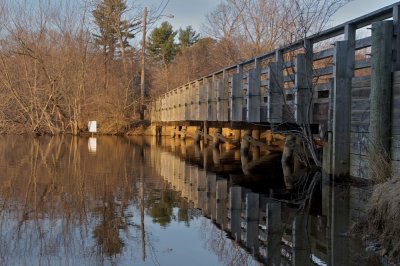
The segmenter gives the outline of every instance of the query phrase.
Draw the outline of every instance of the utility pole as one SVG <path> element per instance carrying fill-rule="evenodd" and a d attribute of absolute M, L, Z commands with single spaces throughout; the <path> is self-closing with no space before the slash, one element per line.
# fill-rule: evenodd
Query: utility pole
<path fill-rule="evenodd" d="M 142 52 L 141 65 L 141 87 L 140 106 L 140 119 L 144 120 L 144 108 L 145 88 L 145 60 L 146 40 L 146 35 L 147 15 L 147 7 L 145 7 L 144 10 L 143 19 L 142 38 L 142 49 L 141 54 Z"/>

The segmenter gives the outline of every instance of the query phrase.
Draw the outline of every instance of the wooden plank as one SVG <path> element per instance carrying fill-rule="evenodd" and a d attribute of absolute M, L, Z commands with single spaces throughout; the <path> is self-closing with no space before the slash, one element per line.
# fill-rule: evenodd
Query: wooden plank
<path fill-rule="evenodd" d="M 356 166 L 351 166 L 350 169 L 350 176 L 358 178 L 367 179 L 368 177 L 368 168 L 363 168 Z"/>
<path fill-rule="evenodd" d="M 368 148 L 369 142 L 369 133 L 367 132 L 351 132 L 350 135 L 350 153 L 355 154 L 367 155 Z"/>
<path fill-rule="evenodd" d="M 362 155 L 351 154 L 350 157 L 350 165 L 352 166 L 356 166 L 362 168 L 368 168 L 369 163 L 368 160 L 368 156 Z"/>
<path fill-rule="evenodd" d="M 243 85 L 242 81 L 241 74 L 236 73 L 232 75 L 231 87 L 230 106 L 230 113 L 231 111 L 230 117 L 231 121 L 243 121 L 243 114 L 242 110 L 243 106 L 242 87 Z"/>
<path fill-rule="evenodd" d="M 371 46 L 371 37 L 367 37 L 362 39 L 356 40 L 356 42 L 355 46 L 356 50 L 357 50 L 369 47 Z"/>
<path fill-rule="evenodd" d="M 268 80 L 266 79 L 262 79 L 264 80 L 260 80 L 260 86 L 263 87 L 268 86 Z"/>
<path fill-rule="evenodd" d="M 369 99 L 370 93 L 370 87 L 365 87 L 361 88 L 352 88 L 352 90 L 351 94 L 353 99 L 357 98 L 360 99 Z"/>
<path fill-rule="evenodd" d="M 326 83 L 318 84 L 314 85 L 314 91 L 320 91 L 331 90 L 332 88 L 332 84 L 330 82 Z"/>
<path fill-rule="evenodd" d="M 355 110 L 351 112 L 351 121 L 353 122 L 357 122 L 366 123 L 366 124 L 370 123 L 370 111 L 365 111 L 363 110 L 359 111 Z"/>
<path fill-rule="evenodd" d="M 293 74 L 289 74 L 291 75 L 286 75 L 283 77 L 283 81 L 286 82 L 295 82 L 295 75 Z"/>
<path fill-rule="evenodd" d="M 359 60 L 355 62 L 355 69 L 360 69 L 367 68 L 371 67 L 371 60 L 370 58 L 366 58 L 368 59 Z"/>
<path fill-rule="evenodd" d="M 332 48 L 324 50 L 314 53 L 313 56 L 313 60 L 319 60 L 327 58 L 332 57 L 334 53 L 334 49 Z"/>
<path fill-rule="evenodd" d="M 259 77 L 257 74 L 256 69 L 251 69 L 247 74 L 247 88 L 246 93 L 247 111 L 247 115 L 246 117 L 248 122 L 260 122 L 260 86 Z"/>
<path fill-rule="evenodd" d="M 330 99 L 328 98 L 323 98 L 319 99 L 317 98 L 313 98 L 313 104 L 319 103 L 318 104 L 324 103 L 328 103 L 328 104 L 330 103 Z"/>
<path fill-rule="evenodd" d="M 371 85 L 371 77 L 369 76 L 363 76 L 359 77 L 353 77 L 352 80 L 352 86 L 353 88 L 364 87 L 370 87 Z"/>
<path fill-rule="evenodd" d="M 319 77 L 324 75 L 328 75 L 333 73 L 333 67 L 331 66 L 326 66 L 326 67 L 314 69 L 313 72 L 313 76 L 315 77 Z"/>
<path fill-rule="evenodd" d="M 351 128 L 351 132 L 356 133 L 368 133 L 369 128 L 369 124 L 365 124 L 357 123 L 352 122 Z"/>
<path fill-rule="evenodd" d="M 352 99 L 352 103 L 351 108 L 352 112 L 355 111 L 366 111 L 370 109 L 370 100 L 366 98 L 361 98 L 363 99 Z"/>

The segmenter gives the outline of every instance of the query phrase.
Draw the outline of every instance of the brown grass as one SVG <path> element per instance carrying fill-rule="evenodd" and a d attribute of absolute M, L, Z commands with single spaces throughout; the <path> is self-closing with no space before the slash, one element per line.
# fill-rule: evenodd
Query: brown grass
<path fill-rule="evenodd" d="M 400 186 L 400 177 L 389 179 L 384 183 L 376 185 L 369 204 L 367 215 L 368 219 L 367 226 L 367 234 L 371 235 L 377 239 L 383 247 L 382 254 L 386 254 L 394 261 L 400 261 Z"/>

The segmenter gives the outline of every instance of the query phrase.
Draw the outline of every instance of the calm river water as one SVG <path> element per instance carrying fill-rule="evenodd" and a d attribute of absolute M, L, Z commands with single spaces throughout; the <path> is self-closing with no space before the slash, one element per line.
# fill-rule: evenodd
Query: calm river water
<path fill-rule="evenodd" d="M 0 265 L 272 265 L 369 265 L 379 261 L 374 254 L 366 252 L 361 242 L 348 236 L 349 228 L 363 215 L 363 207 L 368 198 L 368 188 L 361 186 L 331 186 L 320 173 L 309 173 L 302 169 L 282 169 L 279 156 L 254 149 L 245 155 L 233 147 L 225 146 L 205 149 L 189 140 L 185 143 L 167 138 L 157 141 L 153 138 L 87 137 L 74 138 L 69 136 L 50 137 L 0 136 L 0 202 L 1 210 L 0 231 Z"/>

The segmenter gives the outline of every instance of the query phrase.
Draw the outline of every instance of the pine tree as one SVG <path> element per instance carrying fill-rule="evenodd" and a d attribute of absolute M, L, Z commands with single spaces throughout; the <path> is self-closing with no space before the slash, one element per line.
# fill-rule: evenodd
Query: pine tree
<path fill-rule="evenodd" d="M 172 25 L 165 21 L 158 27 L 153 30 L 149 36 L 147 49 L 149 53 L 150 57 L 163 64 L 167 65 L 172 62 L 176 54 L 178 48 L 174 40 L 177 33 L 176 31 L 173 31 Z"/>
<path fill-rule="evenodd" d="M 194 31 L 192 27 L 191 26 L 187 26 L 186 29 L 179 29 L 179 33 L 178 37 L 179 43 L 180 48 L 186 48 L 191 46 L 197 42 L 198 42 L 200 35 Z"/>
<path fill-rule="evenodd" d="M 103 52 L 104 76 L 104 88 L 107 88 L 108 64 L 109 61 L 114 59 L 116 55 L 116 51 L 118 51 L 123 61 L 125 73 L 126 69 L 125 48 L 129 46 L 129 39 L 134 38 L 133 30 L 137 28 L 140 23 L 133 23 L 123 19 L 123 15 L 127 10 L 126 0 L 101 0 L 96 6 L 92 13 L 94 21 L 98 28 L 97 33 L 94 33 L 95 43 L 102 48 Z"/>

